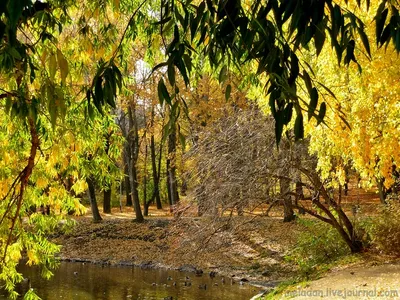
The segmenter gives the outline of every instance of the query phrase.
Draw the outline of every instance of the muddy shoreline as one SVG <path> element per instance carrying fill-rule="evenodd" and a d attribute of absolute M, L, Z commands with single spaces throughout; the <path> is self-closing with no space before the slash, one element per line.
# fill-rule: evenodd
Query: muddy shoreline
<path fill-rule="evenodd" d="M 191 219 L 175 221 L 171 219 L 155 218 L 139 224 L 127 219 L 108 219 L 100 223 L 93 223 L 89 218 L 76 218 L 77 223 L 73 230 L 67 233 L 58 233 L 51 237 L 52 241 L 62 246 L 59 257 L 60 261 L 87 263 L 115 266 L 173 270 L 188 272 L 205 276 L 215 275 L 222 276 L 237 283 L 244 282 L 260 288 L 268 293 L 281 282 L 293 276 L 296 270 L 285 261 L 284 257 L 295 241 L 296 234 L 299 230 L 298 225 L 285 223 L 280 220 L 269 218 L 259 218 L 254 221 L 227 225 L 221 224 L 227 228 L 215 234 L 214 230 L 222 225 L 214 223 L 210 225 L 209 220 L 197 219 Z"/>
<path fill-rule="evenodd" d="M 169 266 L 156 262 L 147 262 L 137 263 L 126 261 L 121 261 L 115 262 L 100 260 L 89 259 L 73 258 L 60 258 L 61 263 L 62 262 L 80 263 L 87 264 L 93 264 L 105 266 L 120 267 L 131 267 L 145 269 L 156 269 L 173 270 L 188 273 L 192 273 L 197 276 L 218 276 L 228 278 L 233 281 L 237 283 L 245 283 L 261 289 L 263 294 L 268 293 L 278 286 L 281 281 L 265 281 L 249 280 L 245 277 L 240 278 L 233 274 L 222 273 L 218 273 L 214 271 L 205 272 L 200 268 L 190 265 L 183 265 L 179 267 L 173 267 Z"/>

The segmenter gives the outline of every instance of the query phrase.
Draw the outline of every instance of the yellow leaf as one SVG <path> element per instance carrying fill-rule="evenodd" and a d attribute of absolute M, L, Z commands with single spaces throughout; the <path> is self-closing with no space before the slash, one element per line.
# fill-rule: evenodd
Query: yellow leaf
<path fill-rule="evenodd" d="M 48 181 L 44 178 L 43 177 L 39 177 L 36 181 L 36 186 L 40 189 L 44 188 L 48 185 Z"/>
<path fill-rule="evenodd" d="M 31 266 L 31 265 L 35 264 L 34 265 L 38 263 L 39 261 L 38 257 L 37 256 L 33 250 L 28 250 L 27 253 L 28 258 L 27 265 Z"/>

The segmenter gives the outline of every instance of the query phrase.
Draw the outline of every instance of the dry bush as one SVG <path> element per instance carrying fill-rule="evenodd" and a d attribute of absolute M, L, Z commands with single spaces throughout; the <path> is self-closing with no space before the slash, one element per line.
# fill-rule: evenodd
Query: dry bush
<path fill-rule="evenodd" d="M 387 204 L 382 206 L 380 210 L 378 215 L 373 218 L 367 228 L 367 230 L 371 238 L 371 244 L 384 253 L 391 254 L 400 255 L 400 217 L 399 219 L 400 211 L 400 202 L 397 200 L 388 200 Z"/>
<path fill-rule="evenodd" d="M 302 166 L 306 158 L 310 159 L 307 150 L 307 142 L 292 144 L 286 139 L 282 140 L 278 152 L 275 136 L 275 122 L 271 116 L 265 116 L 256 106 L 244 109 L 237 109 L 234 113 L 226 115 L 199 133 L 197 142 L 187 155 L 187 159 L 193 162 L 193 167 L 188 177 L 192 180 L 191 185 L 195 187 L 195 199 L 198 204 L 200 215 L 205 214 L 217 216 L 228 215 L 236 211 L 240 216 L 244 211 L 250 213 L 261 207 L 265 208 L 265 204 L 291 202 L 295 197 L 294 182 L 301 181 L 299 172 L 295 166 L 301 161 Z M 282 191 L 282 178 L 286 181 L 287 190 Z"/>

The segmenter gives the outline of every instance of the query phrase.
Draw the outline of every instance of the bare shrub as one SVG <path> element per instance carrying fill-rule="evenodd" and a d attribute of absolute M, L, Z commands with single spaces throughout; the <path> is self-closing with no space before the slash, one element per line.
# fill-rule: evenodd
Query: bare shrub
<path fill-rule="evenodd" d="M 400 217 L 399 219 L 400 211 L 400 202 L 397 200 L 387 200 L 387 204 L 382 206 L 379 214 L 372 219 L 367 229 L 368 232 L 371 237 L 371 244 L 384 253 L 400 255 Z"/>

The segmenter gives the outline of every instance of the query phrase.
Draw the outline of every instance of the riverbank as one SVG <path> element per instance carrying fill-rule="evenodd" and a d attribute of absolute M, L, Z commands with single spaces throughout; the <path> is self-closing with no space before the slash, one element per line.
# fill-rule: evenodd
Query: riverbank
<path fill-rule="evenodd" d="M 53 242 L 62 245 L 60 256 L 61 260 L 88 262 L 113 265 L 130 265 L 145 268 L 165 268 L 193 272 L 215 273 L 236 281 L 244 280 L 254 284 L 272 287 L 294 275 L 296 271 L 295 267 L 285 261 L 284 257 L 289 249 L 294 245 L 300 224 L 284 223 L 279 219 L 268 217 L 243 217 L 231 219 L 213 220 L 202 218 L 184 218 L 177 220 L 167 217 L 150 217 L 143 223 L 135 223 L 129 218 L 118 218 L 112 217 L 106 218 L 100 223 L 93 223 L 89 217 L 77 217 L 75 227 L 68 233 L 59 233 L 51 237 Z"/>
<path fill-rule="evenodd" d="M 69 233 L 58 233 L 51 237 L 52 241 L 63 246 L 59 257 L 64 261 L 87 262 L 105 265 L 113 265 L 136 266 L 142 268 L 161 268 L 196 273 L 200 273 L 223 276 L 226 281 L 233 284 L 240 281 L 262 287 L 268 292 L 282 283 L 274 293 L 268 295 L 267 299 L 273 299 L 289 295 L 294 296 L 293 292 L 314 290 L 320 285 L 334 290 L 336 286 L 348 286 L 349 280 L 360 281 L 359 288 L 365 283 L 372 286 L 375 281 L 364 276 L 362 271 L 377 265 L 389 265 L 399 263 L 396 257 L 384 255 L 372 249 L 357 255 L 346 255 L 325 265 L 316 266 L 312 274 L 305 275 L 310 281 L 301 283 L 305 276 L 294 262 L 289 262 L 286 257 L 295 246 L 300 234 L 308 229 L 301 222 L 283 223 L 281 217 L 247 216 L 214 219 L 191 216 L 176 219 L 166 211 L 153 211 L 143 224 L 134 222 L 132 212 L 127 210 L 103 215 L 103 222 L 93 223 L 90 215 L 74 217 L 77 224 Z M 329 278 L 338 272 L 342 272 L 344 279 L 331 282 Z M 322 276 L 327 276 L 325 281 L 314 281 Z M 377 281 L 377 288 L 381 287 Z"/>

